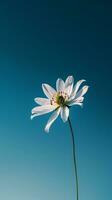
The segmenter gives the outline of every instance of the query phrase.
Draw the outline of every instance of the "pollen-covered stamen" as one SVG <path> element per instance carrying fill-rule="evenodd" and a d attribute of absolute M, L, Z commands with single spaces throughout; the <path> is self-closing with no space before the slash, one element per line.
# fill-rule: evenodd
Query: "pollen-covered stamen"
<path fill-rule="evenodd" d="M 58 105 L 63 106 L 65 105 L 65 100 L 63 96 L 57 96 L 57 97 L 56 101 Z"/>
<path fill-rule="evenodd" d="M 61 90 L 58 94 L 58 96 L 61 96 L 66 100 L 64 101 L 68 100 L 68 96 L 66 92 L 62 91 Z"/>
<path fill-rule="evenodd" d="M 56 97 L 52 97 L 51 101 L 50 99 L 51 105 L 53 105 L 57 104 L 56 99 Z"/>
<path fill-rule="evenodd" d="M 50 102 L 51 102 L 51 105 L 61 106 L 65 106 L 68 99 L 68 97 L 67 93 L 66 93 L 62 91 L 59 92 L 53 96 Z"/>
<path fill-rule="evenodd" d="M 56 100 L 57 104 L 61 106 L 65 106 L 68 99 L 68 97 L 67 93 L 63 92 L 65 91 L 60 91 L 57 95 Z"/>

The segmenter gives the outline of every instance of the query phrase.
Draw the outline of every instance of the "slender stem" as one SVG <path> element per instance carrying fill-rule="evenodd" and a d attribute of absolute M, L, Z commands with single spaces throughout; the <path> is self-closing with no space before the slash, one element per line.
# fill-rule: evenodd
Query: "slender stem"
<path fill-rule="evenodd" d="M 78 186 L 78 176 L 77 169 L 76 156 L 76 150 L 74 138 L 74 134 L 72 126 L 70 119 L 69 117 L 68 119 L 69 125 L 72 139 L 73 150 L 73 154 L 74 168 L 75 172 L 76 184 L 76 200 L 79 200 L 79 196 L 78 189 L 79 191 Z"/>

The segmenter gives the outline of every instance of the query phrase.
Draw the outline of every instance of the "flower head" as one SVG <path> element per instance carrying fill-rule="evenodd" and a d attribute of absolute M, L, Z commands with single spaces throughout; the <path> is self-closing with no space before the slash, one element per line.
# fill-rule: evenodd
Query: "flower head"
<path fill-rule="evenodd" d="M 83 104 L 84 96 L 88 89 L 88 86 L 86 85 L 82 87 L 83 88 L 79 90 L 80 85 L 86 80 L 81 80 L 76 83 L 74 87 L 74 80 L 73 76 L 68 76 L 65 82 L 61 79 L 57 79 L 56 84 L 56 90 L 49 85 L 47 84 L 42 84 L 42 88 L 47 98 L 38 98 L 38 97 L 34 99 L 36 103 L 40 105 L 32 109 L 32 113 L 31 118 L 32 119 L 37 116 L 41 115 L 54 111 L 50 118 L 49 119 L 45 128 L 45 131 L 48 132 L 52 124 L 57 118 L 60 115 L 64 123 L 65 122 L 68 120 L 69 114 L 69 108 L 74 105 L 78 105 L 82 106 Z"/>

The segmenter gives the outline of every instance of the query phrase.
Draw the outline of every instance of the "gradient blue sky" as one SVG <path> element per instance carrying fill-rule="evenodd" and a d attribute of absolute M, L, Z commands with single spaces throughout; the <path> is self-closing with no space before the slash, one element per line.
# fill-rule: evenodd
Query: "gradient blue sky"
<path fill-rule="evenodd" d="M 69 130 L 68 123 L 63 123 L 59 118 L 53 125 L 48 135 L 44 131 L 44 127 L 48 119 L 49 115 L 43 116 L 30 121 L 30 113 L 35 104 L 33 100 L 36 96 L 44 96 L 41 89 L 41 84 L 45 82 L 55 86 L 55 82 L 58 77 L 65 79 L 67 75 L 73 75 L 76 81 L 80 79 L 86 79 L 91 88 L 86 96 L 83 109 L 75 106 L 71 111 L 71 117 L 75 133 L 76 140 L 80 195 L 80 200 L 108 200 L 112 199 L 112 105 L 112 59 L 111 53 L 112 47 L 112 4 L 107 1 L 47 1 L 5 0 L 0 2 L 0 90 L 1 96 L 0 111 L 1 111 L 0 120 L 0 200 L 75 200 L 74 181 L 71 140 Z"/>

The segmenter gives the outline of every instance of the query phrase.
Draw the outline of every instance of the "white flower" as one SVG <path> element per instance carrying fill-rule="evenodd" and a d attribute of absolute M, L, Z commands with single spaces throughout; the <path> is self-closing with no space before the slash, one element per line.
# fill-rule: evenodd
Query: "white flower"
<path fill-rule="evenodd" d="M 32 109 L 32 113 L 31 118 L 32 119 L 37 116 L 41 115 L 54 111 L 50 118 L 49 119 L 45 128 L 45 131 L 48 132 L 52 124 L 57 118 L 60 115 L 64 123 L 65 122 L 68 120 L 69 114 L 69 108 L 74 105 L 78 105 L 82 106 L 84 98 L 85 97 L 83 97 L 88 90 L 88 86 L 86 85 L 82 87 L 83 88 L 79 90 L 80 85 L 86 80 L 81 80 L 76 83 L 74 87 L 74 80 L 73 76 L 68 76 L 65 82 L 61 79 L 58 79 L 56 82 L 56 90 L 49 85 L 47 84 L 42 84 L 42 88 L 47 98 L 38 98 L 38 97 L 34 99 L 36 103 L 40 105 Z"/>

